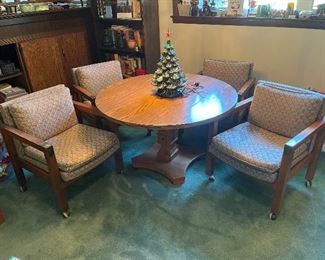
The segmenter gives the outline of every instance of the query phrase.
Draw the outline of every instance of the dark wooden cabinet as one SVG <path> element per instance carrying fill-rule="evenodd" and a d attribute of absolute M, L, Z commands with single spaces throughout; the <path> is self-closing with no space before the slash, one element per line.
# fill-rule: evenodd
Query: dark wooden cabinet
<path fill-rule="evenodd" d="M 31 91 L 36 91 L 59 84 L 64 84 L 67 86 L 72 86 L 72 79 L 71 70 L 72 68 L 85 65 L 91 62 L 90 54 L 86 32 L 77 32 L 50 37 L 37 39 L 19 43 L 19 49 L 25 68 Z"/>

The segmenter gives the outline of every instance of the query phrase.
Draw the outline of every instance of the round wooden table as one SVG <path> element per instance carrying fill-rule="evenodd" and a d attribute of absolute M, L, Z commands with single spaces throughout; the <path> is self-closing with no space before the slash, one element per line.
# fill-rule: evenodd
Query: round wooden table
<path fill-rule="evenodd" d="M 109 119 L 119 124 L 158 130 L 157 141 L 150 149 L 143 154 L 132 159 L 132 164 L 134 168 L 144 168 L 156 171 L 167 177 L 173 184 L 180 184 L 184 182 L 186 170 L 190 163 L 197 158 L 202 155 L 202 152 L 191 151 L 177 145 L 178 129 L 182 129 L 214 122 L 234 108 L 237 102 L 237 93 L 234 88 L 222 81 L 206 76 L 189 74 L 186 89 L 187 95 L 183 97 L 173 98 L 162 98 L 155 95 L 154 87 L 151 85 L 152 75 L 147 75 L 129 78 L 108 86 L 99 92 L 96 99 L 96 105 L 101 112 Z M 199 82 L 199 86 L 194 85 Z"/>

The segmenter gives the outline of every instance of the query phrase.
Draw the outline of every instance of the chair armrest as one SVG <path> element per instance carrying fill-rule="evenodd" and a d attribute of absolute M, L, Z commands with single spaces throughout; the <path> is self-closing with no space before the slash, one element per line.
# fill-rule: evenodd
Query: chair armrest
<path fill-rule="evenodd" d="M 304 130 L 299 133 L 291 139 L 285 144 L 285 149 L 293 151 L 297 149 L 297 148 L 308 140 L 315 135 L 322 131 L 325 131 L 325 118 L 323 118 L 315 122 Z"/>
<path fill-rule="evenodd" d="M 1 133 L 2 131 L 3 135 L 8 137 L 12 139 L 16 139 L 35 148 L 36 149 L 41 151 L 44 153 L 48 152 L 51 154 L 53 151 L 53 146 L 45 141 L 37 137 L 27 133 L 15 128 L 7 126 L 2 126 L 1 129 Z"/>
<path fill-rule="evenodd" d="M 231 109 L 230 115 L 234 115 L 239 114 L 239 113 L 244 112 L 249 109 L 252 103 L 253 99 L 253 97 L 249 97 L 251 98 L 248 98 L 237 103 L 234 109 L 232 111 Z M 227 114 L 226 117 L 229 116 L 229 114 Z"/>
<path fill-rule="evenodd" d="M 249 97 L 250 94 L 253 94 L 254 86 L 255 88 L 256 78 L 252 78 L 250 79 L 244 83 L 244 84 L 238 92 L 238 97 L 240 101 L 245 99 Z"/>
<path fill-rule="evenodd" d="M 73 101 L 73 102 L 75 109 L 79 111 L 80 112 L 86 113 L 86 114 L 98 117 L 105 117 L 105 115 L 99 111 L 97 107 L 93 105 L 84 103 L 77 101 Z"/>
<path fill-rule="evenodd" d="M 86 89 L 76 85 L 73 86 L 73 91 L 78 95 L 83 97 L 88 100 L 94 105 L 95 105 L 95 98 L 97 97 L 95 97 Z M 79 101 L 81 101 L 80 99 Z"/>

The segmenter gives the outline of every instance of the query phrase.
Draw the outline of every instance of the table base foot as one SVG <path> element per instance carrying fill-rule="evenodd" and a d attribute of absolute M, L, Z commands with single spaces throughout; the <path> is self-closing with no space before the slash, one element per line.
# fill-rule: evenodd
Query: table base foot
<path fill-rule="evenodd" d="M 157 161 L 157 156 L 158 146 L 154 145 L 153 147 L 141 155 L 132 158 L 132 166 L 135 168 L 142 168 L 152 170 L 161 174 L 166 177 L 170 180 L 172 184 L 178 185 L 182 184 L 185 180 L 185 176 L 187 167 L 195 160 L 204 155 L 204 152 L 196 152 L 190 151 L 181 147 L 179 147 L 177 154 L 171 161 L 167 162 L 163 162 Z"/>

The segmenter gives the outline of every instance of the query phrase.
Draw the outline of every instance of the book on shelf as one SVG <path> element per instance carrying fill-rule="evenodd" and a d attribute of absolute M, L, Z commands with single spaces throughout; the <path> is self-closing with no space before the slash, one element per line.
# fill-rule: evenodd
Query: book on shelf
<path fill-rule="evenodd" d="M 127 26 L 120 26 L 114 25 L 109 28 L 104 29 L 103 46 L 109 48 L 123 49 L 127 49 L 136 51 L 140 51 L 144 49 L 144 36 L 142 31 L 131 28 Z"/>
<path fill-rule="evenodd" d="M 0 97 L 1 101 L 8 101 L 13 99 L 27 94 L 27 93 L 24 89 L 17 87 L 11 87 L 9 88 L 5 88 L 0 90 Z"/>
<path fill-rule="evenodd" d="M 140 19 L 142 18 L 141 9 L 141 1 L 139 0 L 132 0 L 132 18 L 135 19 Z"/>
<path fill-rule="evenodd" d="M 143 58 L 138 57 L 134 57 L 126 55 L 120 55 L 116 53 L 106 53 L 106 60 L 116 60 L 120 61 L 122 73 L 124 75 L 131 76 L 135 76 L 139 74 L 139 73 L 144 74 L 145 70 L 144 71 L 145 63 L 145 62 Z"/>
<path fill-rule="evenodd" d="M 9 84 L 7 83 L 1 83 L 0 86 L 0 90 L 5 90 L 13 87 Z"/>

